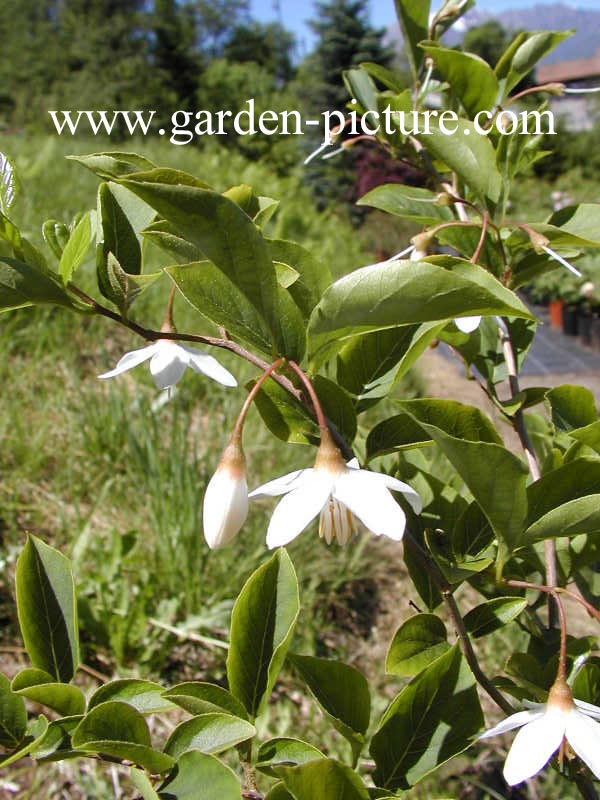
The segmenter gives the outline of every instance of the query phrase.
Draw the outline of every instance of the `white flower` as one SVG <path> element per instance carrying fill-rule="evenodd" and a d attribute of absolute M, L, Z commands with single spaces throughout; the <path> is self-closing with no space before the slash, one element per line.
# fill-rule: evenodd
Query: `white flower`
<path fill-rule="evenodd" d="M 142 348 L 128 352 L 119 361 L 114 369 L 97 377 L 101 379 L 112 378 L 150 359 L 150 371 L 158 388 L 163 389 L 173 386 L 179 381 L 188 366 L 197 372 L 201 372 L 216 381 L 226 386 L 237 387 L 237 381 L 215 358 L 197 349 L 183 345 L 169 339 L 160 339 Z"/>
<path fill-rule="evenodd" d="M 210 548 L 215 549 L 226 545 L 240 530 L 246 519 L 248 511 L 248 492 L 244 454 L 240 444 L 233 440 L 225 449 L 218 466 L 205 491 L 203 510 L 203 518 L 204 536 Z"/>
<path fill-rule="evenodd" d="M 274 510 L 267 532 L 267 545 L 271 548 L 286 545 L 298 535 L 320 513 L 319 535 L 329 544 L 335 539 L 343 546 L 357 531 L 358 521 L 377 536 L 383 535 L 397 541 L 402 539 L 406 522 L 405 513 L 391 495 L 389 490 L 401 491 L 418 514 L 422 508 L 420 496 L 410 486 L 390 476 L 360 469 L 355 458 L 346 465 L 337 448 L 326 441 L 319 449 L 314 468 L 302 469 L 268 482 L 250 493 L 249 497 L 285 495 Z"/>
<path fill-rule="evenodd" d="M 462 332 L 468 334 L 477 329 L 481 320 L 481 315 L 477 315 L 473 316 L 467 316 L 454 319 L 454 322 L 457 328 Z M 416 262 L 421 260 L 427 257 L 427 252 L 415 245 L 410 256 L 410 260 Z"/>
<path fill-rule="evenodd" d="M 600 780 L 600 724 L 593 720 L 600 719 L 600 708 L 573 698 L 570 688 L 564 680 L 557 679 L 551 690 L 546 704 L 527 702 L 528 710 L 517 712 L 483 734 L 478 738 L 483 739 L 521 727 L 511 747 L 505 763 L 503 774 L 508 784 L 513 786 L 533 776 L 543 768 L 566 740 L 571 748 L 587 765 L 596 777 Z"/>

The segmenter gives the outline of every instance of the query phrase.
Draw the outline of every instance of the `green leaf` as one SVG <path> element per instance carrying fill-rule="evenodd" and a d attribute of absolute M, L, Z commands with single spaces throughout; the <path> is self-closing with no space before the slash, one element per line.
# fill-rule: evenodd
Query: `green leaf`
<path fill-rule="evenodd" d="M 366 266 L 348 274 L 337 281 L 327 290 L 313 312 L 309 324 L 309 345 L 312 358 L 320 363 L 341 347 L 346 340 L 363 333 L 406 325 L 449 319 L 478 313 L 532 318 L 530 312 L 513 293 L 506 289 L 485 270 L 470 263 L 450 256 L 437 256 L 421 262 L 401 261 Z"/>
<path fill-rule="evenodd" d="M 600 493 L 600 461 L 595 458 L 581 458 L 565 464 L 543 475 L 540 480 L 534 482 L 527 489 L 529 511 L 527 524 L 530 526 L 549 512 L 563 504 L 584 496 Z"/>
<path fill-rule="evenodd" d="M 430 4 L 430 0 L 395 0 L 396 12 L 402 33 L 402 37 L 406 48 L 406 52 L 415 82 L 419 75 L 419 71 L 423 61 L 424 53 L 418 46 L 419 42 L 428 38 L 428 31 Z"/>
<path fill-rule="evenodd" d="M 178 725 L 168 738 L 164 751 L 177 760 L 185 752 L 194 749 L 206 753 L 220 753 L 252 737 L 257 733 L 255 727 L 245 720 L 226 713 L 206 713 L 195 717 Z"/>
<path fill-rule="evenodd" d="M 368 682 L 362 673 L 354 667 L 338 661 L 289 653 L 288 659 L 300 674 L 329 721 L 351 744 L 356 762 L 360 752 L 369 723 L 370 715 L 370 696 Z"/>
<path fill-rule="evenodd" d="M 33 668 L 25 668 L 18 673 L 11 681 L 11 687 L 12 691 L 16 691 L 33 686 L 50 683 L 54 682 L 54 677 L 44 670 Z"/>
<path fill-rule="evenodd" d="M 173 767 L 174 761 L 169 755 L 152 750 L 149 730 L 143 716 L 127 703 L 109 701 L 96 706 L 83 718 L 72 734 L 71 740 L 73 747 L 87 752 L 102 753 L 117 758 L 131 761 L 143 767 L 153 774 L 165 772 Z"/>
<path fill-rule="evenodd" d="M 317 374 L 313 380 L 313 385 L 321 403 L 327 419 L 331 421 L 347 443 L 351 444 L 357 434 L 357 417 L 353 401 L 347 392 L 335 382 Z"/>
<path fill-rule="evenodd" d="M 150 780 L 145 772 L 139 769 L 132 767 L 129 774 L 131 782 L 136 790 L 139 792 L 143 800 L 160 800 L 159 796 L 156 792 Z"/>
<path fill-rule="evenodd" d="M 452 400 L 422 399 L 406 402 L 402 404 L 406 412 L 388 418 L 374 427 L 367 437 L 367 456 L 368 460 L 384 454 L 431 443 L 433 438 L 426 431 L 419 420 L 426 421 L 430 420 L 456 438 L 474 442 L 478 441 L 501 444 L 501 438 L 490 421 L 479 409 Z M 419 417 L 416 421 L 411 414 L 411 409 L 415 409 Z"/>
<path fill-rule="evenodd" d="M 483 717 L 479 703 L 474 678 L 462 656 L 458 645 L 454 645 L 448 652 L 437 659 L 406 686 L 392 702 L 385 713 L 379 727 L 372 740 L 370 751 L 376 763 L 374 778 L 376 785 L 392 791 L 409 788 L 438 767 L 467 748 L 483 725 Z"/>
<path fill-rule="evenodd" d="M 44 736 L 40 738 L 30 750 L 31 755 L 37 760 L 62 760 L 80 755 L 84 752 L 82 751 L 76 751 L 72 748 L 71 741 L 71 735 L 82 719 L 82 715 L 78 715 L 71 717 L 66 717 L 54 720 L 49 724 L 45 732 Z"/>
<path fill-rule="evenodd" d="M 501 87 L 501 100 L 505 99 L 516 85 L 530 72 L 539 61 L 564 40 L 572 35 L 573 31 L 560 32 L 546 31 L 520 32 L 496 64 L 495 71 Z"/>
<path fill-rule="evenodd" d="M 357 410 L 360 412 L 391 392 L 396 384 L 408 371 L 430 343 L 444 327 L 445 323 L 425 323 L 421 325 L 408 325 L 370 333 L 352 338 L 342 347 L 337 358 L 337 379 L 340 385 L 357 397 Z"/>
<path fill-rule="evenodd" d="M 278 782 L 268 791 L 263 800 L 294 800 L 293 796 L 289 793 L 285 786 L 284 782 Z"/>
<path fill-rule="evenodd" d="M 600 494 L 596 493 L 574 499 L 566 502 L 549 511 L 541 517 L 526 530 L 525 536 L 528 541 L 539 541 L 544 539 L 568 536 L 584 533 L 592 533 L 600 531 Z"/>
<path fill-rule="evenodd" d="M 341 800 L 369 800 L 369 794 L 364 784 L 355 771 L 337 761 L 327 758 L 322 758 L 292 767 L 279 767 L 277 771 L 295 800 L 316 800 L 317 798 Z"/>
<path fill-rule="evenodd" d="M 353 69 L 344 70 L 342 76 L 348 92 L 361 113 L 377 110 L 377 90 L 367 71 L 360 68 L 351 68 Z"/>
<path fill-rule="evenodd" d="M 16 592 L 19 621 L 24 643 L 33 666 L 48 672 L 56 681 L 67 682 L 71 680 L 79 664 L 79 654 L 76 597 L 70 561 L 58 551 L 45 544 L 38 538 L 30 535 L 17 561 L 16 572 Z"/>
<path fill-rule="evenodd" d="M 225 689 L 217 685 L 204 682 L 183 682 L 163 691 L 163 697 L 194 715 L 218 711 L 225 712 L 241 718 L 246 718 L 246 713 L 243 705 Z"/>
<path fill-rule="evenodd" d="M 223 196 L 227 197 L 237 204 L 252 220 L 260 210 L 258 198 L 254 193 L 252 187 L 246 184 L 242 184 L 234 186 L 223 192 Z"/>
<path fill-rule="evenodd" d="M 552 414 L 552 420 L 557 429 L 568 433 L 576 429 L 595 423 L 598 419 L 594 394 L 584 386 L 564 384 L 553 388 L 548 391 L 546 396 L 550 403 Z"/>
<path fill-rule="evenodd" d="M 443 622 L 434 614 L 419 613 L 409 619 L 400 626 L 395 634 L 387 654 L 385 669 L 388 674 L 413 676 L 419 673 L 449 649 L 446 630 Z"/>
<path fill-rule="evenodd" d="M 233 337 L 267 354 L 271 354 L 272 349 L 269 331 L 264 319 L 255 307 L 227 276 L 213 264 L 207 261 L 167 267 L 166 271 L 174 281 L 188 302 L 214 324 L 225 327 Z"/>
<path fill-rule="evenodd" d="M 237 204 L 220 194 L 193 186 L 175 185 L 144 180 L 138 175 L 135 180 L 124 179 L 123 183 L 154 208 L 166 219 L 173 224 L 181 235 L 199 247 L 207 259 L 225 274 L 265 318 L 273 332 L 279 332 L 277 288 L 276 274 L 264 240 L 258 228 Z"/>
<path fill-rule="evenodd" d="M 27 727 L 27 714 L 25 704 L 22 698 L 11 690 L 9 680 L 0 672 L 0 746 L 6 749 L 14 749 L 20 744 L 25 735 Z"/>
<path fill-rule="evenodd" d="M 167 221 L 161 219 L 152 223 L 141 231 L 143 237 L 155 244 L 165 252 L 179 264 L 188 264 L 194 262 L 202 261 L 202 254 L 199 248 L 179 235 L 175 227 Z"/>
<path fill-rule="evenodd" d="M 142 714 L 158 713 L 170 710 L 175 707 L 165 695 L 164 688 L 159 684 L 147 680 L 135 679 L 120 679 L 112 681 L 101 686 L 94 692 L 89 701 L 89 710 L 102 703 L 109 701 L 119 701 L 130 705 Z"/>
<path fill-rule="evenodd" d="M 64 249 L 69 239 L 70 235 L 69 228 L 64 223 L 53 219 L 45 221 L 42 227 L 42 233 L 44 240 L 58 260 L 60 260 Z"/>
<path fill-rule="evenodd" d="M 84 259 L 92 240 L 93 231 L 92 228 L 92 212 L 86 212 L 81 218 L 72 232 L 61 254 L 58 266 L 58 271 L 64 282 L 66 284 L 70 281 L 74 273 L 79 267 Z"/>
<path fill-rule="evenodd" d="M 409 219 L 424 225 L 432 225 L 453 219 L 451 209 L 436 202 L 437 194 L 427 189 L 399 184 L 383 184 L 373 189 L 359 199 L 357 204 L 375 208 L 405 219 Z"/>
<path fill-rule="evenodd" d="M 600 453 L 600 421 L 568 432 L 570 436 L 585 445 Z"/>
<path fill-rule="evenodd" d="M 452 136 L 445 132 L 435 123 L 430 124 L 430 134 L 420 133 L 416 136 L 434 157 L 443 162 L 450 171 L 454 171 L 480 199 L 487 198 L 494 203 L 498 202 L 502 186 L 502 179 L 496 164 L 496 156 L 493 146 L 488 137 L 478 132 L 471 121 L 461 118 L 447 124 L 446 131 L 453 130 Z"/>
<path fill-rule="evenodd" d="M 255 398 L 255 404 L 267 428 L 278 438 L 284 441 L 307 444 L 309 443 L 316 444 L 319 440 L 318 424 L 309 416 L 305 407 L 288 392 L 273 381 L 267 381 L 261 388 Z"/>
<path fill-rule="evenodd" d="M 38 304 L 54 304 L 73 309 L 74 305 L 62 286 L 57 276 L 36 266 L 6 257 L 0 257 L 0 311 L 10 310 Z"/>
<path fill-rule="evenodd" d="M 54 710 L 62 716 L 71 716 L 83 714 L 85 708 L 85 698 L 82 692 L 78 687 L 62 683 L 45 683 L 32 685 L 21 688 L 14 688 L 18 694 Z"/>
<path fill-rule="evenodd" d="M 446 48 L 435 42 L 426 42 L 420 45 L 425 52 L 433 59 L 437 68 L 460 100 L 471 119 L 481 110 L 494 108 L 499 89 L 497 77 L 487 62 L 475 54 Z"/>
<path fill-rule="evenodd" d="M 151 286 L 162 277 L 162 271 L 149 274 L 130 274 L 125 272 L 113 254 L 108 252 L 103 278 L 109 282 L 102 287 L 103 294 L 111 299 L 125 316 L 132 304 L 142 292 Z"/>
<path fill-rule="evenodd" d="M 227 674 L 231 693 L 243 704 L 252 720 L 258 715 L 268 698 L 284 660 L 299 612 L 299 599 L 297 578 L 291 561 L 285 549 L 279 549 L 270 560 L 256 570 L 244 585 L 233 608 L 230 635 L 230 646 L 227 659 Z"/>
<path fill-rule="evenodd" d="M 115 151 L 108 151 L 94 154 L 66 156 L 70 159 L 84 166 L 95 174 L 102 180 L 108 181 L 115 180 L 126 175 L 144 170 L 150 170 L 154 168 L 154 164 L 145 157 L 132 153 L 126 153 Z"/>
<path fill-rule="evenodd" d="M 159 789 L 159 797 L 163 800 L 218 800 L 240 800 L 241 789 L 238 779 L 230 769 L 213 756 L 195 751 L 182 754 L 173 771 Z"/>
<path fill-rule="evenodd" d="M 29 727 L 16 752 L 6 755 L 0 756 L 0 768 L 3 768 L 18 761 L 27 755 L 39 745 L 45 736 L 48 726 L 48 721 L 45 716 L 40 715 Z M 0 689 L 0 699 L 2 695 Z"/>
<path fill-rule="evenodd" d="M 99 229 L 98 233 L 99 263 L 105 263 L 109 253 L 113 254 L 126 273 L 132 275 L 140 275 L 142 266 L 141 245 L 141 231 L 147 227 L 155 216 L 154 210 L 146 203 L 125 187 L 112 182 L 101 184 L 98 194 L 98 215 Z"/>
<path fill-rule="evenodd" d="M 283 737 L 269 740 L 260 745 L 257 756 L 256 768 L 268 775 L 275 777 L 274 767 L 285 765 L 298 765 L 320 758 L 325 758 L 324 754 L 314 746 L 298 739 Z"/>
<path fill-rule="evenodd" d="M 298 273 L 298 279 L 289 286 L 289 292 L 305 319 L 309 317 L 312 310 L 331 281 L 331 275 L 327 266 L 321 263 L 307 250 L 294 242 L 275 239 L 265 239 L 269 254 L 275 265 L 280 264 L 293 269 Z"/>
<path fill-rule="evenodd" d="M 472 430 L 473 440 L 464 439 L 465 433 L 454 427 L 459 417 L 447 414 L 445 401 L 412 401 L 399 404 L 404 411 L 414 418 L 439 446 L 460 475 L 485 514 L 498 538 L 505 545 L 505 555 L 517 545 L 522 534 L 527 510 L 527 500 L 525 486 L 528 471 L 526 465 L 503 446 L 494 441 L 478 441 L 476 431 Z M 484 424 L 480 430 L 491 436 L 491 427 Z"/>
<path fill-rule="evenodd" d="M 437 585 L 433 580 L 428 572 L 424 567 L 422 559 L 419 556 L 417 549 L 405 544 L 404 549 L 404 557 L 406 566 L 410 577 L 417 593 L 429 611 L 433 611 L 443 601 Z M 425 545 L 421 535 L 419 543 L 425 551 Z"/>
<path fill-rule="evenodd" d="M 362 62 L 358 65 L 377 81 L 396 93 L 401 93 L 405 87 L 401 77 L 393 71 L 373 62 Z"/>
<path fill-rule="evenodd" d="M 486 635 L 502 627 L 518 617 L 527 606 L 527 600 L 519 597 L 498 597 L 482 603 L 467 613 L 464 618 L 465 627 L 470 635 L 476 638 Z"/>
<path fill-rule="evenodd" d="M 560 229 L 562 233 L 576 237 L 580 242 L 586 242 L 590 245 L 598 246 L 600 242 L 599 232 L 600 228 L 600 209 L 598 203 L 583 203 L 578 205 L 568 206 L 553 213 L 548 220 L 549 225 Z"/>

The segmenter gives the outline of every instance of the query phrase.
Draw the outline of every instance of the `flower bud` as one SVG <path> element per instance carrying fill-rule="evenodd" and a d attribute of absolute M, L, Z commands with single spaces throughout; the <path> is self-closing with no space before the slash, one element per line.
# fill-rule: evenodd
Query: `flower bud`
<path fill-rule="evenodd" d="M 204 536 L 210 548 L 215 549 L 225 545 L 234 538 L 246 520 L 248 509 L 248 490 L 246 478 L 245 457 L 239 439 L 232 438 L 223 453 L 217 468 L 206 489 L 203 506 L 203 518 Z"/>
<path fill-rule="evenodd" d="M 424 233 L 418 234 L 411 239 L 411 243 L 413 244 L 414 248 L 410 256 L 410 261 L 419 261 L 427 256 L 427 249 L 433 236 L 427 232 L 422 232 Z"/>

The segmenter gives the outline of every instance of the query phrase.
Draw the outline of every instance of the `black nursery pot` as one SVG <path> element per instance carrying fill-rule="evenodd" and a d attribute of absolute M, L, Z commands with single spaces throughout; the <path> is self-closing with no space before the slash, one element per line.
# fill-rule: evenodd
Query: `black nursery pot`
<path fill-rule="evenodd" d="M 579 315 L 577 305 L 565 305 L 563 312 L 563 334 L 571 336 L 578 336 L 578 321 Z"/>
<path fill-rule="evenodd" d="M 591 346 L 592 340 L 592 326 L 593 318 L 591 312 L 580 310 L 578 317 L 578 332 L 582 345 Z"/>

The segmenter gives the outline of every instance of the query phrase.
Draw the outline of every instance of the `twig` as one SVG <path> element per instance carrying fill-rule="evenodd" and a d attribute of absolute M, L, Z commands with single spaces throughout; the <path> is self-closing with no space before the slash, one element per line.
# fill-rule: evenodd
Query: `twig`
<path fill-rule="evenodd" d="M 187 632 L 167 624 L 161 622 L 153 618 L 149 618 L 148 623 L 152 626 L 160 629 L 187 640 L 210 646 L 227 650 L 229 649 L 229 643 L 215 638 L 205 636 L 192 632 Z"/>

